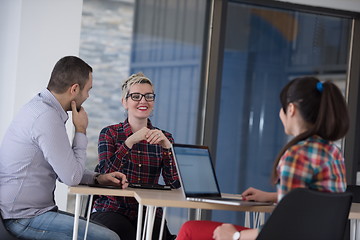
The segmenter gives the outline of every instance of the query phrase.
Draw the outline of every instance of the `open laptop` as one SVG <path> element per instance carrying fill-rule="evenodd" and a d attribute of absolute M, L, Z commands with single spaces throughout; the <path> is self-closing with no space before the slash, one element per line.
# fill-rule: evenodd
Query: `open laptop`
<path fill-rule="evenodd" d="M 173 144 L 172 150 L 180 179 L 184 196 L 187 200 L 194 201 L 214 203 L 233 205 L 270 205 L 273 203 L 263 202 L 245 201 L 238 198 L 226 198 L 222 197 L 217 180 L 208 147 L 196 145 L 178 144 Z"/>

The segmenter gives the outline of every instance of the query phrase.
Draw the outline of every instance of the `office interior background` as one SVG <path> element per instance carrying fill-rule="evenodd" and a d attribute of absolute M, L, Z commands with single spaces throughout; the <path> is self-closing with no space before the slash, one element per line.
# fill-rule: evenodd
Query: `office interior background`
<path fill-rule="evenodd" d="M 154 83 L 157 96 L 155 110 L 151 119 L 154 125 L 171 132 L 178 143 L 201 144 L 209 146 L 222 192 L 239 193 L 251 186 L 270 191 L 276 189 L 270 182 L 271 167 L 276 154 L 288 139 L 284 132 L 278 116 L 280 108 L 278 95 L 282 87 L 294 77 L 309 75 L 335 82 L 343 91 L 348 103 L 351 119 L 351 128 L 344 140 L 337 142 L 345 154 L 348 184 L 356 184 L 359 169 L 360 119 L 359 79 L 360 75 L 360 0 L 289 1 L 253 0 L 79 0 L 4 0 L 0 6 L 0 139 L 19 108 L 47 85 L 52 68 L 58 59 L 66 55 L 78 55 L 94 68 L 94 80 L 90 98 L 83 104 L 89 115 L 88 169 L 93 169 L 97 163 L 97 140 L 100 130 L 105 126 L 123 121 L 126 117 L 121 104 L 121 83 L 128 75 L 140 71 L 145 73 Z M 244 217 L 242 213 L 218 211 L 203 212 L 204 218 L 233 223 L 242 223 Z M 188 211 L 183 209 L 168 209 L 168 220 L 171 230 L 175 233 L 188 216 Z M 56 195 L 56 200 L 61 209 L 72 211 L 72 197 L 67 195 L 67 188 L 59 183 Z M 70 118 L 67 128 L 71 140 L 73 131 Z"/>

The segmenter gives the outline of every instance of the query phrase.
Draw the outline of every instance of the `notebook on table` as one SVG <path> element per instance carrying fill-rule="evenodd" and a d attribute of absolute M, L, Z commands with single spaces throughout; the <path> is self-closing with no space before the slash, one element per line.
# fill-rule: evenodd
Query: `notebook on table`
<path fill-rule="evenodd" d="M 129 187 L 134 188 L 150 189 L 161 190 L 171 190 L 171 187 L 167 185 L 157 184 L 153 184 L 137 183 L 129 183 Z"/>
<path fill-rule="evenodd" d="M 171 187 L 167 185 L 157 184 L 138 183 L 129 183 L 128 187 L 133 188 L 151 189 L 160 190 L 171 190 Z M 92 187 L 106 188 L 115 189 L 122 189 L 122 186 L 105 185 L 97 184 L 87 184 L 87 186 Z"/>
<path fill-rule="evenodd" d="M 129 183 L 128 187 L 133 188 L 149 189 L 160 190 L 171 190 L 171 187 L 167 185 L 157 184 L 136 183 Z M 97 184 L 87 184 L 87 186 L 94 187 L 104 188 L 115 189 L 122 189 L 122 186 L 105 185 Z"/>
<path fill-rule="evenodd" d="M 180 179 L 183 192 L 186 200 L 193 201 L 215 203 L 233 205 L 270 205 L 273 203 L 263 202 L 245 201 L 238 198 L 226 198 L 221 196 L 221 192 L 218 183 L 208 147 L 204 146 L 183 144 L 173 144 L 172 150 Z"/>

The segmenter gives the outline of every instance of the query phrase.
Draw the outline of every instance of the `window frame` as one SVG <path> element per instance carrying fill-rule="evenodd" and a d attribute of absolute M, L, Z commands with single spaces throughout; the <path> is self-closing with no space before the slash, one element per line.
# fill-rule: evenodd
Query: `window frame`
<path fill-rule="evenodd" d="M 235 2 L 273 8 L 298 11 L 352 19 L 352 25 L 351 40 L 347 70 L 346 93 L 346 98 L 350 115 L 350 128 L 342 143 L 343 145 L 348 184 L 356 184 L 356 176 L 359 168 L 360 150 L 357 146 L 360 146 L 360 127 L 355 123 L 360 122 L 360 69 L 360 13 L 322 7 L 318 7 L 270 0 L 236 0 Z M 209 24 L 209 38 L 207 55 L 203 62 L 204 70 L 203 93 L 204 99 L 202 103 L 201 102 L 204 113 L 199 115 L 198 143 L 209 146 L 212 155 L 216 157 L 219 107 L 222 76 L 222 66 L 224 51 L 226 20 L 227 9 L 229 1 L 227 0 L 221 1 L 213 0 L 211 6 Z M 216 162 L 216 158 L 212 160 Z"/>

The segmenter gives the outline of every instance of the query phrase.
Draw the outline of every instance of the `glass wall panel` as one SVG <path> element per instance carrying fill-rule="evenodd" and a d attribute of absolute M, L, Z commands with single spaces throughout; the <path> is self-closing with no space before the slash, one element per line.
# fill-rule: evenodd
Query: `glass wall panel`
<path fill-rule="evenodd" d="M 85 101 L 83 105 L 88 114 L 89 122 L 87 130 L 88 143 L 87 154 L 88 160 L 86 164 L 86 169 L 93 170 L 98 163 L 98 155 L 97 148 L 99 133 L 103 127 L 120 122 L 124 120 L 125 116 L 121 101 L 121 81 L 126 78 L 129 74 L 133 25 L 133 20 L 135 0 L 83 0 L 83 6 L 79 52 L 79 56 L 92 66 L 93 70 L 93 87 L 90 92 L 90 97 Z M 68 211 L 73 212 L 75 204 L 75 195 L 68 194 Z"/>
<path fill-rule="evenodd" d="M 207 4 L 207 0 L 138 0 L 136 6 L 131 63 L 131 72 L 135 72 L 142 71 L 154 81 L 157 96 L 154 114 L 151 119 L 158 127 L 170 131 L 174 136 L 176 142 L 187 143 L 195 143 L 197 129 L 196 129 L 199 111 L 200 85 L 201 68 L 205 38 L 205 23 Z"/>
<path fill-rule="evenodd" d="M 89 139 L 88 152 L 89 163 L 86 168 L 93 169 L 98 162 L 97 149 L 98 136 L 102 128 L 109 125 L 124 121 L 126 117 L 125 112 L 121 104 L 121 93 L 120 84 L 129 75 L 136 72 L 142 72 L 154 82 L 156 95 L 155 110 L 150 118 L 155 126 L 172 133 L 176 143 L 195 143 L 199 112 L 199 103 L 201 91 L 200 82 L 204 44 L 206 40 L 206 19 L 209 0 L 85 0 L 83 6 L 80 52 L 80 56 L 94 68 L 94 80 L 90 98 L 85 102 L 84 106 L 89 116 L 89 125 L 87 135 Z M 167 213 L 168 224 L 173 233 L 177 232 L 182 223 L 187 219 L 187 209 L 169 209 Z"/>
<path fill-rule="evenodd" d="M 154 82 L 156 95 L 155 109 L 151 120 L 155 126 L 168 131 L 172 133 L 176 143 L 195 144 L 199 114 L 201 113 L 199 104 L 201 91 L 201 72 L 206 39 L 206 13 L 208 0 L 138 0 L 135 7 L 134 26 L 130 72 L 134 73 L 140 71 L 146 75 Z M 175 234 L 188 216 L 188 209 L 168 208 L 167 218 L 170 230 Z"/>
<path fill-rule="evenodd" d="M 335 80 L 344 90 L 347 70 L 351 21 L 350 19 L 335 17 L 324 14 L 309 13 L 296 10 L 280 9 L 263 6 L 244 4 L 239 1 L 231 1 L 228 5 L 224 55 L 222 75 L 221 98 L 219 118 L 216 164 L 216 169 L 222 191 L 230 193 L 240 193 L 250 186 L 269 191 L 275 191 L 275 187 L 270 183 L 270 178 L 273 162 L 278 152 L 288 139 L 283 132 L 283 127 L 279 118 L 280 105 L 279 100 L 279 93 L 283 86 L 291 79 L 298 76 L 309 75 L 317 76 L 323 80 Z M 243 223 L 243 214 L 232 212 L 222 212 L 218 211 L 213 213 L 213 220 L 238 223 Z"/>
<path fill-rule="evenodd" d="M 121 82 L 129 76 L 134 9 L 135 5 L 135 0 L 122 1 L 102 0 L 84 0 L 83 7 L 80 46 L 80 56 L 93 67 L 93 88 L 91 89 L 90 96 L 84 104 L 84 107 L 88 114 L 89 120 L 89 125 L 87 130 L 88 144 L 88 158 L 87 169 L 94 169 L 98 162 L 98 156 L 97 147 L 99 134 L 103 127 L 121 122 L 125 120 L 125 113 L 121 103 Z"/>

